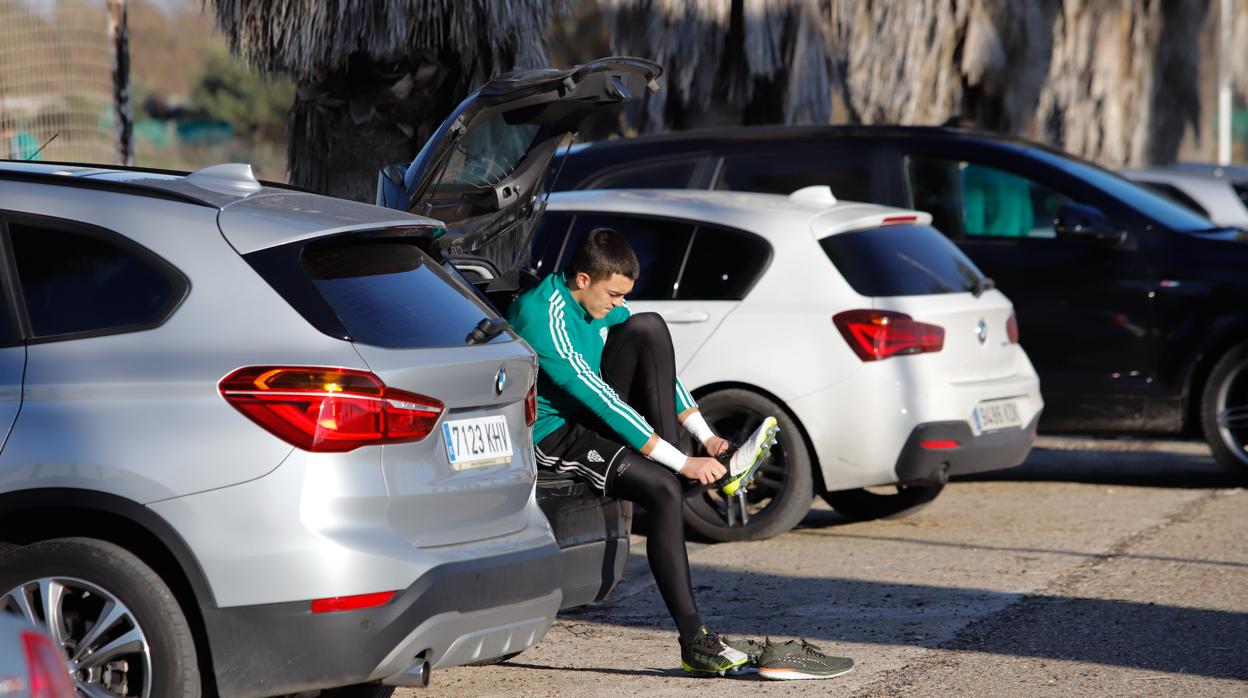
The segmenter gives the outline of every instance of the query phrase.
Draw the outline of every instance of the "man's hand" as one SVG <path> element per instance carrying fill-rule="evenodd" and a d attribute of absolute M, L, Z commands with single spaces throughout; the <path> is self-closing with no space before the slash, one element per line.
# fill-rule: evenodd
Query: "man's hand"
<path fill-rule="evenodd" d="M 713 484 L 726 474 L 726 468 L 714 458 L 708 457 L 689 457 L 679 474 L 705 485 Z"/>
<path fill-rule="evenodd" d="M 711 436 L 703 445 L 709 455 L 713 457 L 718 456 L 727 451 L 731 448 L 731 443 L 727 440 L 719 436 Z"/>

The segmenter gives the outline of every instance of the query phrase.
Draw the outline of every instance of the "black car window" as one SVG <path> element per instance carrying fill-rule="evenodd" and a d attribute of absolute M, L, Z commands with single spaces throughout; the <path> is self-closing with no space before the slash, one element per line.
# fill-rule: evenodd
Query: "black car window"
<path fill-rule="evenodd" d="M 578 214 L 572 226 L 559 267 L 564 268 L 589 231 L 599 227 L 614 228 L 627 239 L 639 259 L 640 275 L 627 299 L 631 300 L 668 300 L 673 297 L 676 281 L 685 257 L 693 227 L 686 223 L 623 215 L 589 214 Z"/>
<path fill-rule="evenodd" d="M 737 230 L 701 225 L 695 233 L 689 257 L 679 281 L 676 296 L 677 300 L 741 300 L 750 289 L 766 266 L 771 256 L 771 249 L 767 242 L 758 236 Z"/>
<path fill-rule="evenodd" d="M 670 160 L 616 169 L 592 181 L 586 188 L 598 189 L 611 188 L 619 189 L 634 188 L 674 188 L 679 189 L 688 188 L 700 162 L 694 158 L 681 160 Z"/>
<path fill-rule="evenodd" d="M 1166 197 L 1202 216 L 1208 217 L 1208 212 L 1204 208 L 1188 195 L 1170 183 L 1142 180 L 1135 180 L 1137 184 Z"/>
<path fill-rule="evenodd" d="M 571 218 L 571 214 L 547 211 L 543 214 L 530 247 L 529 267 L 539 278 L 555 270 L 558 266 L 559 257 L 561 252 Z"/>
<path fill-rule="evenodd" d="M 420 249 L 418 241 L 405 238 L 358 238 L 348 237 L 312 242 L 303 251 L 301 257 L 303 272 L 345 328 L 352 341 L 388 348 L 413 348 L 462 345 L 471 330 L 483 319 L 495 314 Z M 491 341 L 511 341 L 510 333 L 502 333 Z"/>
<path fill-rule="evenodd" d="M 1139 213 L 1176 232 L 1186 232 L 1208 230 L 1214 226 L 1208 219 L 1184 207 L 1114 173 L 1092 164 L 1079 160 L 1068 155 L 1054 152 L 1044 148 L 1033 147 L 1026 149 L 1026 154 L 1036 161 L 1059 169 L 1090 187 L 1119 200 Z"/>
<path fill-rule="evenodd" d="M 115 234 L 102 231 L 70 230 L 51 225 L 10 222 L 8 228 L 25 307 L 33 336 L 37 338 L 64 337 L 147 329 L 161 324 L 179 304 L 189 288 L 184 276 L 170 265 L 138 245 Z"/>
<path fill-rule="evenodd" d="M 805 187 L 815 185 L 828 185 L 839 200 L 872 201 L 872 170 L 870 157 L 863 153 L 852 151 L 829 151 L 816 149 L 800 151 L 779 151 L 763 154 L 726 155 L 715 188 L 722 190 L 788 194 Z"/>
<path fill-rule="evenodd" d="M 1233 182 L 1232 187 L 1244 205 L 1247 210 L 1248 208 L 1248 182 Z"/>
<path fill-rule="evenodd" d="M 1053 221 L 1060 207 L 1072 202 L 1071 198 L 1026 177 L 993 167 L 963 161 L 926 157 L 909 157 L 906 163 L 906 173 L 910 196 L 909 207 L 932 213 L 933 225 L 954 239 L 983 237 L 988 238 L 1055 238 L 1056 234 Z"/>
<path fill-rule="evenodd" d="M 868 297 L 886 297 L 958 293 L 973 290 L 984 275 L 950 240 L 928 225 L 892 225 L 883 227 L 829 235 L 821 240 L 819 244 L 855 292 Z"/>

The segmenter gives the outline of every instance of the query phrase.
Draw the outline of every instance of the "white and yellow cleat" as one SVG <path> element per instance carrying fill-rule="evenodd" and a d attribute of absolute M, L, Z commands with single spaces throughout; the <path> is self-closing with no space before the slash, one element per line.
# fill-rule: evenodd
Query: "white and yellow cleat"
<path fill-rule="evenodd" d="M 751 482 L 760 465 L 769 457 L 771 449 L 775 444 L 778 431 L 778 422 L 773 416 L 767 416 L 756 430 L 736 450 L 726 457 L 725 465 L 728 471 L 717 487 L 726 496 L 734 496 Z"/>

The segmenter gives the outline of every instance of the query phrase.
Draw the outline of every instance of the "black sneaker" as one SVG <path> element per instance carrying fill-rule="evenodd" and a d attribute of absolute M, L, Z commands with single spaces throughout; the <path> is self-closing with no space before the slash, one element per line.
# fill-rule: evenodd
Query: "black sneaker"
<path fill-rule="evenodd" d="M 764 644 L 753 639 L 731 639 L 724 637 L 723 640 L 725 645 L 732 648 L 750 658 L 749 667 L 759 668 L 759 657 L 763 652 Z M 769 637 L 768 642 L 771 642 Z"/>
<path fill-rule="evenodd" d="M 736 670 L 739 673 L 753 673 L 757 670 L 761 653 L 765 645 L 752 639 L 736 639 L 722 638 L 723 642 L 730 647 L 745 654 L 748 658 L 748 663 Z"/>
<path fill-rule="evenodd" d="M 782 643 L 767 642 L 759 657 L 759 675 L 767 679 L 780 680 L 822 679 L 843 675 L 852 671 L 854 664 L 853 659 L 824 655 L 817 646 L 807 643 L 804 639 L 799 642 L 790 641 Z"/>
<path fill-rule="evenodd" d="M 717 634 L 712 634 L 702 627 L 694 639 L 686 644 L 682 644 L 681 653 L 682 667 L 685 671 L 695 675 L 717 675 L 722 676 L 749 663 L 749 656 L 725 643 L 724 639 Z"/>

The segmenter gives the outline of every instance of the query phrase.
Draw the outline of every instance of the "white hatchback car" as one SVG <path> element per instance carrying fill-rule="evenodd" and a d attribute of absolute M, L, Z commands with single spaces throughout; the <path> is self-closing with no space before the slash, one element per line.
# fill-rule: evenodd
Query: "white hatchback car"
<path fill-rule="evenodd" d="M 781 426 L 780 442 L 747 492 L 727 500 L 701 487 L 690 491 L 685 512 L 688 525 L 714 540 L 760 539 L 789 530 L 805 516 L 816 493 L 841 513 L 859 519 L 905 514 L 933 500 L 949 475 L 1017 466 L 1031 449 L 1042 405 L 1037 375 L 1019 343 L 1012 303 L 920 212 L 835 200 L 828 187 L 810 187 L 789 195 L 673 190 L 598 190 L 554 193 L 533 243 L 531 264 L 539 275 L 560 269 L 585 233 L 602 225 L 626 235 L 639 257 L 642 272 L 628 301 L 634 312 L 656 311 L 666 319 L 674 341 L 678 371 L 718 433 L 738 439 L 749 433 L 765 414 L 776 414 Z"/>

